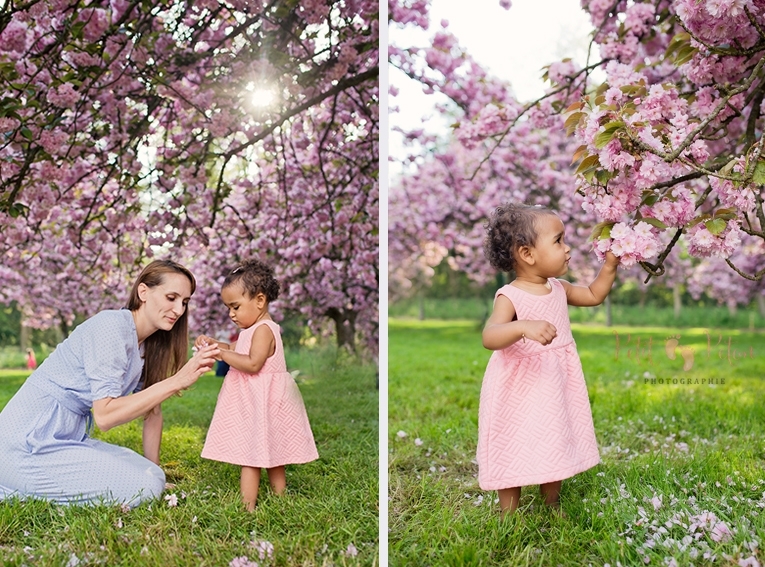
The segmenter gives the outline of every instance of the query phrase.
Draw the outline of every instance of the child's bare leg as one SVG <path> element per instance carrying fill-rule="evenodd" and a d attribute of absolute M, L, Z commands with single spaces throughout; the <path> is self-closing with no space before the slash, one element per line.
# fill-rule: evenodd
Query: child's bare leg
<path fill-rule="evenodd" d="M 280 466 L 267 469 L 268 478 L 273 491 L 277 494 L 282 494 L 286 488 L 286 475 L 284 466 Z"/>
<path fill-rule="evenodd" d="M 240 485 L 241 495 L 247 511 L 251 512 L 254 510 L 259 490 L 260 476 L 261 472 L 259 468 L 243 466 L 241 472 Z"/>
<path fill-rule="evenodd" d="M 501 511 L 501 515 L 504 517 L 508 514 L 512 514 L 517 508 L 519 503 L 521 492 L 521 487 L 513 487 L 515 488 L 499 489 L 498 493 Z"/>
<path fill-rule="evenodd" d="M 562 481 L 555 481 L 553 482 L 540 485 L 540 492 L 544 499 L 545 504 L 549 505 L 555 508 L 560 508 L 559 497 L 562 485 Z"/>

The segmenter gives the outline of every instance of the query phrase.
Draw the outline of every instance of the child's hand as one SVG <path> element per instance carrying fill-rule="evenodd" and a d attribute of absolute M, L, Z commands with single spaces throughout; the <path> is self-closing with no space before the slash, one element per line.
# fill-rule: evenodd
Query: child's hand
<path fill-rule="evenodd" d="M 195 341 L 194 346 L 194 350 L 198 350 L 202 348 L 216 343 L 213 339 L 204 335 L 199 335 Z"/>
<path fill-rule="evenodd" d="M 616 267 L 620 264 L 620 258 L 615 255 L 609 250 L 605 254 L 605 263 L 607 266 Z"/>
<path fill-rule="evenodd" d="M 537 321 L 524 321 L 524 335 L 526 339 L 534 340 L 543 345 L 547 345 L 551 343 L 553 339 L 557 336 L 557 330 L 555 326 L 546 321 L 539 320 Z"/>

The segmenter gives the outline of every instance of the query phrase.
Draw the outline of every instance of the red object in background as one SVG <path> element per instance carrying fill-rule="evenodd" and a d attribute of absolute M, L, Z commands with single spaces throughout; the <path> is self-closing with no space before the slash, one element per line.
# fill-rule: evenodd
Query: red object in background
<path fill-rule="evenodd" d="M 33 370 L 37 368 L 37 363 L 35 355 L 33 350 L 31 349 L 27 349 L 27 369 Z"/>

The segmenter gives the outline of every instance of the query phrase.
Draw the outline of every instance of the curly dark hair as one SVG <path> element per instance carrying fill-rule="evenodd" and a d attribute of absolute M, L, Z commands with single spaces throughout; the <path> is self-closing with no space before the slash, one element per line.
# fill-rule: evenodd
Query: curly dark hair
<path fill-rule="evenodd" d="M 510 272 L 514 270 L 516 263 L 514 254 L 521 246 L 534 246 L 537 235 L 535 225 L 537 217 L 548 214 L 555 215 L 553 211 L 544 207 L 521 204 L 507 203 L 496 208 L 485 225 L 486 231 L 483 248 L 486 257 L 495 269 L 505 272 Z"/>
<path fill-rule="evenodd" d="M 239 282 L 243 288 L 248 294 L 251 299 L 259 293 L 263 293 L 269 303 L 278 298 L 280 290 L 279 282 L 275 279 L 273 269 L 268 265 L 258 260 L 247 260 L 231 271 L 226 277 L 223 283 L 222 289 Z"/>

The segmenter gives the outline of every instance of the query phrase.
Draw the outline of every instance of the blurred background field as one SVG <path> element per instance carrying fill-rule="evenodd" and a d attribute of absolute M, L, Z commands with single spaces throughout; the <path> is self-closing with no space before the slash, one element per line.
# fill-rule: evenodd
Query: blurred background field
<path fill-rule="evenodd" d="M 568 308 L 571 322 L 622 325 L 652 325 L 682 327 L 699 327 L 754 330 L 765 329 L 765 296 L 756 297 L 749 305 L 723 304 L 703 294 L 695 299 L 683 285 L 670 287 L 656 280 L 646 287 L 632 279 L 622 282 L 618 280 L 604 305 L 592 308 Z M 390 317 L 421 320 L 432 319 L 450 320 L 455 319 L 485 321 L 491 312 L 494 294 L 507 281 L 501 276 L 485 285 L 479 285 L 469 279 L 466 274 L 452 270 L 444 262 L 435 268 L 427 286 L 422 287 L 413 293 L 402 294 L 393 289 L 390 296 L 388 313 Z"/>

